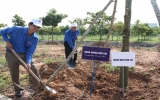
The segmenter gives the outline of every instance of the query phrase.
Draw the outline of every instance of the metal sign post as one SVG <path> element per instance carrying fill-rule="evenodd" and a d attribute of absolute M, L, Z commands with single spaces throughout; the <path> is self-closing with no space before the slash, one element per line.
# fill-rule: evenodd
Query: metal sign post
<path fill-rule="evenodd" d="M 124 100 L 124 65 L 122 68 L 122 96 L 123 100 Z"/>
<path fill-rule="evenodd" d="M 94 76 L 96 65 L 96 61 L 100 61 L 109 62 L 110 54 L 110 48 L 95 47 L 87 46 L 83 46 L 82 51 L 82 59 L 86 60 L 90 60 L 94 61 L 94 63 L 92 69 L 92 79 L 90 89 L 90 97 L 92 95 L 92 91 L 94 82 Z"/>
<path fill-rule="evenodd" d="M 92 94 L 92 90 L 94 82 L 94 74 L 96 66 L 96 61 L 94 59 L 94 64 L 92 68 L 92 80 L 90 88 L 90 97 Z"/>
<path fill-rule="evenodd" d="M 124 68 L 127 67 L 133 66 L 131 67 L 135 66 L 135 52 L 112 52 L 112 66 L 122 67 L 122 96 L 123 100 L 124 100 L 124 90 L 125 92 L 124 83 Z"/>

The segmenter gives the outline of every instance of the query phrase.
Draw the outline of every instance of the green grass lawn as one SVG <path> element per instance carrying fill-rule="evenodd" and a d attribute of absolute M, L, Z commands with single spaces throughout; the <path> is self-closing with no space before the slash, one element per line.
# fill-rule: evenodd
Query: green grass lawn
<path fill-rule="evenodd" d="M 154 43 L 160 43 L 160 37 L 156 36 L 152 36 L 150 37 L 145 39 L 145 40 L 140 38 L 139 42 Z M 93 41 L 97 42 L 100 41 L 100 36 L 96 35 L 95 35 L 91 37 L 90 36 L 86 36 L 84 40 L 85 41 Z M 117 36 L 112 36 L 114 37 L 110 36 L 109 41 L 112 42 L 122 42 L 122 36 L 120 36 L 117 40 Z M 51 41 L 52 39 L 51 35 L 50 34 L 49 39 L 47 35 L 38 35 L 40 41 L 41 40 L 46 40 L 47 42 L 47 40 Z M 63 35 L 54 35 L 53 37 L 55 41 L 63 41 L 64 37 Z M 134 36 L 130 37 L 130 42 L 138 42 L 138 37 L 137 36 Z M 102 37 L 102 41 L 105 41 L 106 39 L 106 35 L 103 35 Z M 1 36 L 0 35 L 0 40 L 1 40 L 0 44 L 4 44 L 4 43 Z M 78 40 L 80 40 L 82 36 L 77 37 L 80 39 Z"/>
<path fill-rule="evenodd" d="M 139 42 L 154 43 L 160 43 L 160 37 L 156 36 L 152 36 L 150 37 L 145 39 L 145 40 L 140 38 Z M 94 42 L 100 41 L 100 36 L 96 35 L 98 36 L 94 36 L 90 37 L 90 36 L 85 37 L 84 41 L 96 41 Z M 122 36 L 120 36 L 117 40 L 117 36 L 112 36 L 114 37 L 110 36 L 109 41 L 112 42 L 118 42 L 116 41 L 121 42 L 122 42 Z M 58 35 L 54 35 L 54 40 L 57 41 L 63 41 L 64 36 L 63 35 L 59 35 L 58 37 Z M 130 42 L 138 42 L 138 37 L 134 37 L 136 36 L 132 37 L 134 36 L 130 37 Z M 45 36 L 46 35 L 42 36 L 39 35 L 39 39 L 42 40 L 48 40 L 48 36 L 47 35 Z M 102 37 L 102 41 L 105 41 L 106 39 L 106 35 L 103 35 Z M 49 40 L 50 42 L 52 39 L 50 35 Z M 80 40 L 82 36 L 77 37 L 80 39 L 78 40 Z"/>

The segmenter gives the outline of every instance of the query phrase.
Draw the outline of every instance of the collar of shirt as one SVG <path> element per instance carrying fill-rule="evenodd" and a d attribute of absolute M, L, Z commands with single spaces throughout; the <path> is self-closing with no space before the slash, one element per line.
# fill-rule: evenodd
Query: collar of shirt
<path fill-rule="evenodd" d="M 71 33 L 75 33 L 71 30 L 73 29 L 70 29 Z M 78 30 L 77 28 L 75 32 L 79 31 Z"/>
<path fill-rule="evenodd" d="M 25 33 L 27 36 L 28 32 L 28 28 L 24 28 L 23 33 Z M 36 37 L 38 36 L 34 33 L 29 37 Z"/>

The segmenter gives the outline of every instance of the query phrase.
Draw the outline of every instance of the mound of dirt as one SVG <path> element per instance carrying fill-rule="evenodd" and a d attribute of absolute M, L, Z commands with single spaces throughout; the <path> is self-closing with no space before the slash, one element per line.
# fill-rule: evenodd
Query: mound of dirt
<path fill-rule="evenodd" d="M 103 47 L 105 43 L 106 42 L 95 42 L 89 46 L 102 46 Z"/>
<path fill-rule="evenodd" d="M 34 99 L 43 100 L 80 100 L 78 99 L 85 100 L 121 100 L 122 94 L 121 89 L 117 87 L 118 83 L 118 80 L 119 72 L 108 73 L 105 69 L 105 67 L 98 67 L 96 68 L 94 81 L 93 92 L 92 96 L 90 96 L 91 75 L 93 62 L 89 61 L 79 60 L 77 66 L 75 69 L 69 69 L 65 67 L 53 80 L 53 81 L 49 83 L 49 86 L 54 89 L 58 92 L 56 95 L 46 93 L 45 91 L 41 91 L 40 96 L 35 96 Z M 125 92 L 125 100 L 137 100 L 144 99 L 153 100 L 158 99 L 160 90 L 158 89 L 160 85 L 157 83 L 156 87 L 154 84 L 154 88 L 149 85 L 153 84 L 150 79 L 150 77 L 146 77 L 146 76 L 139 73 L 131 72 L 133 73 L 129 73 L 129 86 L 127 90 Z M 42 65 L 40 69 L 40 73 L 42 78 L 43 83 L 44 81 L 45 83 L 50 76 L 61 64 L 61 62 L 54 62 L 56 63 L 51 63 L 46 65 Z"/>
<path fill-rule="evenodd" d="M 52 42 L 47 42 L 44 44 L 49 45 L 63 45 L 61 43 L 54 41 Z"/>
<path fill-rule="evenodd" d="M 106 45 L 108 46 L 105 46 L 105 44 L 105 42 L 95 42 L 92 44 L 88 46 L 93 46 L 104 47 L 104 46 L 107 47 L 110 47 L 111 49 L 112 46 L 108 44 Z"/>

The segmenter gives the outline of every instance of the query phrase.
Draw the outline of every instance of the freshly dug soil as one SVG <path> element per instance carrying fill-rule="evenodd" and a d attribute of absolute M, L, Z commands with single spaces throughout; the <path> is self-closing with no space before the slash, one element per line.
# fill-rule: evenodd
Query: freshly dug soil
<path fill-rule="evenodd" d="M 112 48 L 112 46 L 108 44 L 106 46 L 105 42 L 95 42 L 92 44 L 88 46 L 94 46 L 103 47 L 107 47 Z"/>
<path fill-rule="evenodd" d="M 36 95 L 33 99 L 42 100 L 121 100 L 122 98 L 122 92 L 121 88 L 118 88 L 117 85 L 118 85 L 119 73 L 118 71 L 110 73 L 106 71 L 106 70 L 105 66 L 99 67 L 96 67 L 95 76 L 94 81 L 93 92 L 92 96 L 90 96 L 90 92 L 91 76 L 93 62 L 89 61 L 79 60 L 76 68 L 74 69 L 69 69 L 66 67 L 55 77 L 53 81 L 49 83 L 49 86 L 59 92 L 55 95 L 41 91 L 40 95 Z M 155 81 L 151 79 L 151 76 L 156 75 L 160 74 L 160 67 L 157 66 L 157 70 L 150 72 L 147 74 L 143 74 L 138 72 L 134 72 L 134 71 L 129 73 L 129 85 L 127 89 L 125 91 L 125 100 L 159 100 L 160 98 L 160 81 Z M 60 62 L 55 62 L 57 63 L 51 63 L 46 65 L 42 65 L 40 69 L 40 73 L 43 81 L 45 83 L 50 76 L 61 64 Z M 98 62 L 97 66 L 100 64 Z"/>

